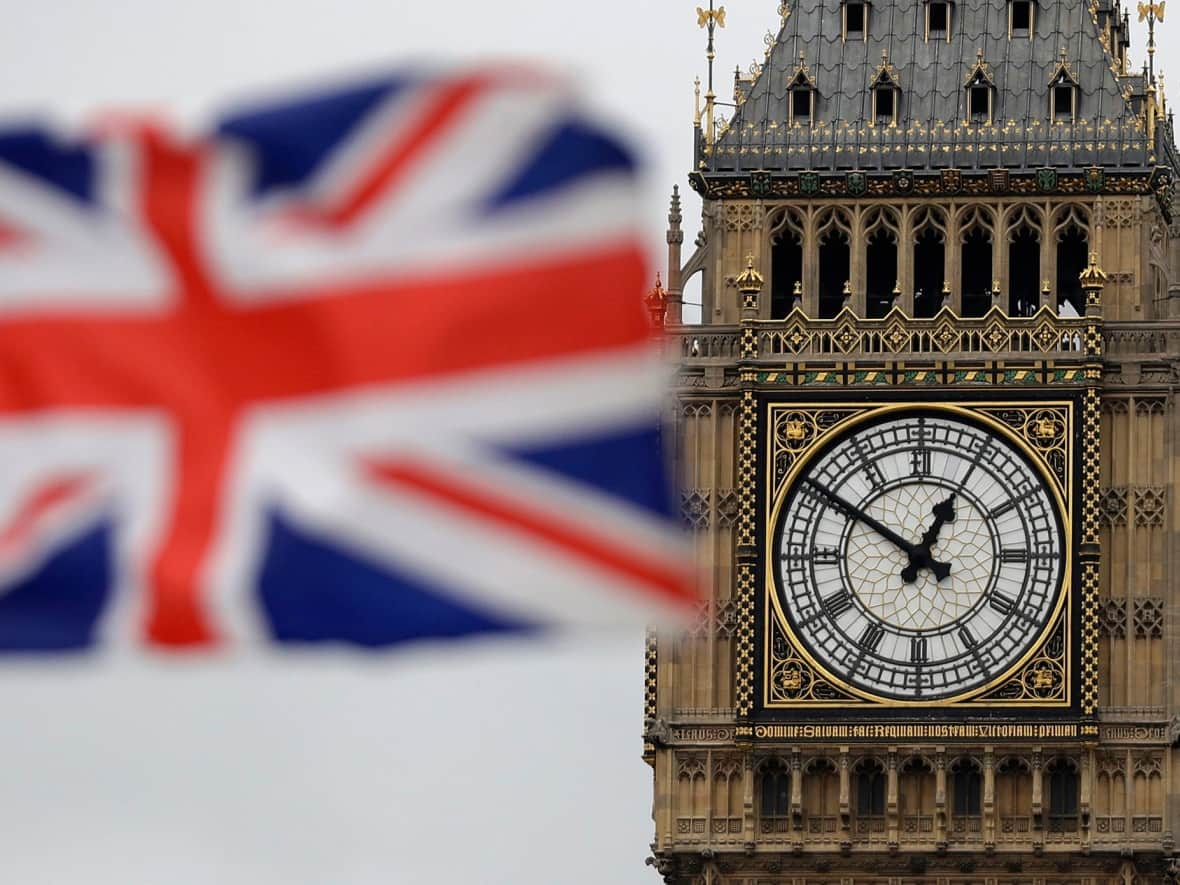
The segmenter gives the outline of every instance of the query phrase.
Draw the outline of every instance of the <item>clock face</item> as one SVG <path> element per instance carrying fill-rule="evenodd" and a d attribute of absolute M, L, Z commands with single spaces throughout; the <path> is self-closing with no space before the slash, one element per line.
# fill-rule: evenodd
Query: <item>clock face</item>
<path fill-rule="evenodd" d="M 1047 480 L 1004 431 L 951 410 L 915 409 L 852 426 L 797 471 L 777 517 L 772 546 L 777 593 L 794 635 L 822 667 L 847 684 L 873 697 L 910 701 L 935 701 L 963 695 L 993 682 L 1019 663 L 1048 626 L 1061 595 L 1067 545 L 1058 501 Z"/>

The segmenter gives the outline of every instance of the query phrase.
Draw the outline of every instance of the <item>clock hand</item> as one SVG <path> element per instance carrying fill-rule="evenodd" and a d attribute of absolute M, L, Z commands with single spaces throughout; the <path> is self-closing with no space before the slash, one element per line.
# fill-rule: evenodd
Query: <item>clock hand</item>
<path fill-rule="evenodd" d="M 918 548 L 900 535 L 881 523 L 873 517 L 833 492 L 810 479 L 804 480 L 839 509 L 868 526 L 905 552 L 912 558 Z"/>
<path fill-rule="evenodd" d="M 930 548 L 937 539 L 943 525 L 955 521 L 954 501 L 956 496 L 953 492 L 948 498 L 937 504 L 932 509 L 934 520 L 929 529 L 924 533 L 921 541 L 910 555 L 910 563 L 900 572 L 904 582 L 911 583 L 916 580 L 918 569 L 924 566 L 930 568 L 938 582 L 949 576 L 950 570 L 949 564 L 932 559 Z"/>
<path fill-rule="evenodd" d="M 932 513 L 935 518 L 931 526 L 924 534 L 919 546 L 929 548 L 938 538 L 940 530 L 944 524 L 955 522 L 955 516 L 954 503 L 956 496 L 953 492 L 949 497 L 932 508 Z"/>

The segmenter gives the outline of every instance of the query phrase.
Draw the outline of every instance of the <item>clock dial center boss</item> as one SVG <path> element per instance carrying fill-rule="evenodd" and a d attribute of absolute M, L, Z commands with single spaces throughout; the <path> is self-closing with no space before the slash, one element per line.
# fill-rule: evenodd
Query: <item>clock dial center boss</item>
<path fill-rule="evenodd" d="M 1030 459 L 1012 434 L 959 410 L 922 408 L 910 410 L 885 409 L 882 414 L 838 431 L 798 468 L 779 503 L 771 541 L 776 598 L 794 637 L 823 669 L 855 690 L 885 699 L 928 701 L 952 698 L 987 686 L 1015 668 L 1051 622 L 1061 596 L 1066 550 L 1060 501 L 1043 470 Z"/>

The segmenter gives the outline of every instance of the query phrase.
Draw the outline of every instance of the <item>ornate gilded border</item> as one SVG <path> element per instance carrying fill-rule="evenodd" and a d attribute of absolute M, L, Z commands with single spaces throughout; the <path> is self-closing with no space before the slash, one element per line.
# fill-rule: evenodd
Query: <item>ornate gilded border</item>
<path fill-rule="evenodd" d="M 1074 400 L 966 400 L 932 407 L 962 411 L 1004 428 L 1050 480 L 1062 508 L 1070 553 L 1061 600 L 1040 639 L 1017 664 L 995 682 L 958 698 L 931 702 L 904 702 L 872 696 L 845 684 L 829 673 L 794 638 L 779 605 L 769 568 L 763 568 L 762 710 L 810 709 L 854 706 L 866 709 L 941 707 L 1069 708 L 1073 702 L 1073 613 L 1079 585 L 1084 614 L 1094 610 L 1096 595 L 1087 595 L 1087 580 L 1092 567 L 1096 594 L 1097 561 L 1076 556 L 1072 528 L 1077 504 L 1071 483 L 1077 406 Z M 767 527 L 762 563 L 769 562 L 769 526 L 793 469 L 833 433 L 852 420 L 866 420 L 872 414 L 900 407 L 931 407 L 930 403 L 901 399 L 882 403 L 860 404 L 845 402 L 772 402 L 767 405 L 764 458 L 761 469 L 764 494 L 762 524 Z M 1096 518 L 1096 501 L 1087 500 L 1097 485 L 1097 441 L 1088 435 L 1092 427 L 1088 395 L 1081 418 L 1087 437 L 1083 449 L 1082 541 L 1086 536 L 1088 514 Z M 1088 643 L 1083 629 L 1081 698 L 1084 707 L 1096 684 L 1096 668 L 1087 669 Z"/>

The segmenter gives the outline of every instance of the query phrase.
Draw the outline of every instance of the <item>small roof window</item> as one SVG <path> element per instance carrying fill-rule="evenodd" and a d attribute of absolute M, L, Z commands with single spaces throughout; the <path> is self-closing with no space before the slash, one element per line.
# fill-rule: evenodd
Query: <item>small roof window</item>
<path fill-rule="evenodd" d="M 926 34 L 927 40 L 934 39 L 945 39 L 949 41 L 951 28 L 951 4 L 942 0 L 930 0 L 926 4 Z"/>
<path fill-rule="evenodd" d="M 845 40 L 853 39 L 866 40 L 868 34 L 869 12 L 869 4 L 863 0 L 847 0 L 842 4 L 843 36 Z"/>
<path fill-rule="evenodd" d="M 1067 59 L 1066 50 L 1062 49 L 1060 53 L 1060 61 L 1049 83 L 1050 97 L 1050 114 L 1053 121 L 1066 122 L 1073 122 L 1077 117 L 1079 95 L 1078 82 Z"/>
<path fill-rule="evenodd" d="M 897 79 L 897 71 L 889 61 L 887 50 L 883 50 L 881 63 L 877 69 L 870 84 L 872 104 L 871 122 L 880 125 L 895 125 L 898 119 L 901 91 Z"/>
<path fill-rule="evenodd" d="M 1009 0 L 1009 37 L 1032 37 L 1034 32 L 1034 22 L 1035 6 L 1032 0 Z"/>
<path fill-rule="evenodd" d="M 815 102 L 817 94 L 815 84 L 811 77 L 805 59 L 805 54 L 801 52 L 799 56 L 799 62 L 789 82 L 788 88 L 789 96 L 789 123 L 794 124 L 801 124 L 810 125 L 814 119 Z"/>

